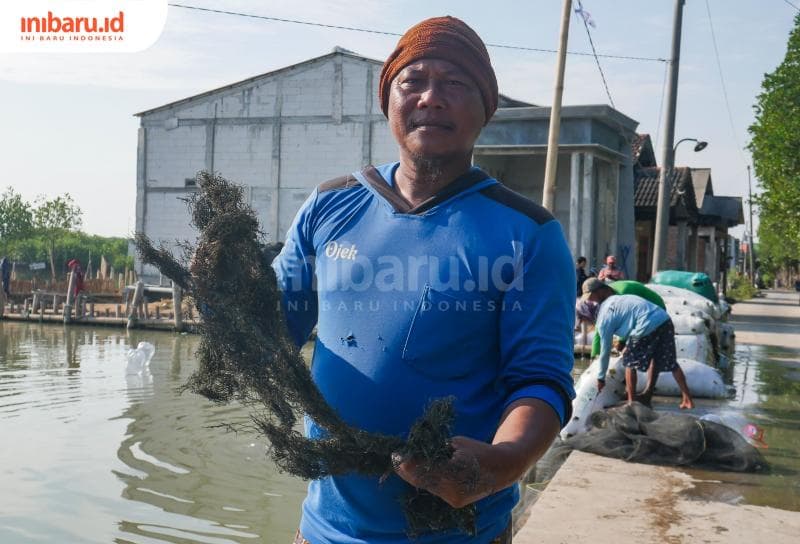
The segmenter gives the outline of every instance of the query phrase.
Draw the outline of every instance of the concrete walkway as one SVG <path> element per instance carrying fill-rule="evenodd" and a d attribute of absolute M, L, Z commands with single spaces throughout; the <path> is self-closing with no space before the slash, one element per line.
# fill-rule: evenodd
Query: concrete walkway
<path fill-rule="evenodd" d="M 670 468 L 631 463 L 574 451 L 530 510 L 529 518 L 513 539 L 514 544 L 569 544 L 581 542 L 600 544 L 720 544 L 743 543 L 795 544 L 800 534 L 800 513 L 762 507 L 683 499 L 680 492 L 692 486 L 692 477 Z"/>
<path fill-rule="evenodd" d="M 800 293 L 787 291 L 765 291 L 763 297 L 737 303 L 733 305 L 731 320 L 735 328 L 736 342 L 742 344 L 752 344 L 800 349 Z"/>
<path fill-rule="evenodd" d="M 574 451 L 528 512 L 528 518 L 514 537 L 514 544 L 557 544 L 579 542 L 619 544 L 761 543 L 780 544 L 797 543 L 800 533 L 800 513 L 759 506 L 739 505 L 685 498 L 681 492 L 694 486 L 692 477 L 673 468 L 631 463 Z M 797 293 L 770 291 L 763 297 L 734 305 L 733 316 L 737 343 L 800 348 L 800 307 Z"/>

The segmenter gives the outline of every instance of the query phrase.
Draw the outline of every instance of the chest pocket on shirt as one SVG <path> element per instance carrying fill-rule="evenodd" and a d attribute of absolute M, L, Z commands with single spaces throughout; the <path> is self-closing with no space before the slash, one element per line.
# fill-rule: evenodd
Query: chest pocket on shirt
<path fill-rule="evenodd" d="M 451 295 L 433 289 L 430 285 L 426 285 L 410 326 L 402 352 L 402 359 L 425 375 L 436 378 L 455 378 L 467 376 L 482 364 L 493 364 L 485 355 L 496 349 L 497 335 L 497 304 L 478 293 L 467 293 L 461 292 Z"/>

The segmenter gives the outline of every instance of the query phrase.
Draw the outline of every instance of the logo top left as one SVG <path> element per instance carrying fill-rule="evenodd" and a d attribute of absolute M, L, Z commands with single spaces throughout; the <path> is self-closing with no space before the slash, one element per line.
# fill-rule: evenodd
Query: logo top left
<path fill-rule="evenodd" d="M 156 42 L 164 28 L 167 16 L 167 0 L 3 0 L 0 4 L 0 52 L 20 53 L 29 52 L 75 53 L 98 52 L 136 52 L 145 50 Z"/>

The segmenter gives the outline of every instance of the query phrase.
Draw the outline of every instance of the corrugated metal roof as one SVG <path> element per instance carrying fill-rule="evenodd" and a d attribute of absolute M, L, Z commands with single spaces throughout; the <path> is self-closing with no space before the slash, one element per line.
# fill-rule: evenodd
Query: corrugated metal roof
<path fill-rule="evenodd" d="M 717 223 L 721 222 L 730 227 L 744 223 L 742 197 L 706 195 L 700 213 L 702 223 Z"/>

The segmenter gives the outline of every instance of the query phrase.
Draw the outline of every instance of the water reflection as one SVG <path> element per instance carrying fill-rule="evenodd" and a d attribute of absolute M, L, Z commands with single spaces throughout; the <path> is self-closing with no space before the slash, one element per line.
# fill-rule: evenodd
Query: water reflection
<path fill-rule="evenodd" d="M 227 432 L 221 425 L 231 423 L 249 424 L 248 412 L 238 406 L 216 406 L 194 395 L 177 391 L 197 365 L 193 357 L 198 337 L 138 331 L 128 335 L 118 330 L 0 322 L 0 421 L 4 446 L 0 450 L 0 473 L 5 489 L 14 489 L 16 494 L 0 493 L 0 542 L 223 542 L 227 543 L 288 541 L 296 529 L 305 483 L 276 473 L 266 459 L 264 442 L 252 434 Z M 126 375 L 125 351 L 144 339 L 157 347 L 147 375 Z"/>

